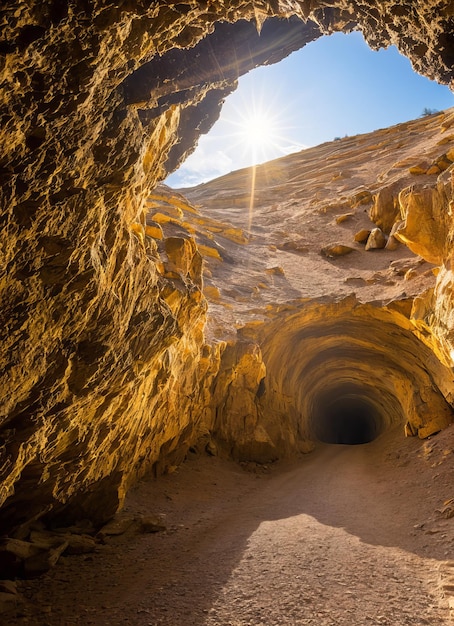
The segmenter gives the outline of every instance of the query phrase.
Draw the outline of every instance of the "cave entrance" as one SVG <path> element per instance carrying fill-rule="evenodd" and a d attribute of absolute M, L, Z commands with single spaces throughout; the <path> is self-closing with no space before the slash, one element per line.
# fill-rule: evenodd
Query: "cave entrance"
<path fill-rule="evenodd" d="M 330 444 L 357 445 L 371 442 L 379 435 L 382 429 L 382 419 L 375 405 L 369 400 L 356 394 L 339 395 L 335 398 L 331 397 L 319 399 L 314 427 L 316 436 L 319 441 Z"/>
<path fill-rule="evenodd" d="M 316 38 L 277 63 L 268 63 L 240 76 L 237 89 L 226 98 L 218 120 L 207 134 L 201 136 L 196 149 L 165 182 L 172 188 L 185 188 L 204 183 L 235 170 L 255 165 L 329 141 L 368 132 L 419 117 L 427 107 L 441 110 L 452 106 L 452 93 L 448 86 L 438 84 L 416 73 L 407 59 L 393 46 L 378 51 L 372 50 L 358 31 L 347 33 L 340 32 Z M 376 97 L 364 104 L 364 93 L 374 93 Z M 380 99 L 380 94 L 392 94 L 392 98 Z M 265 21 L 260 38 L 264 38 L 267 25 Z M 411 102 L 407 96 L 412 93 Z"/>

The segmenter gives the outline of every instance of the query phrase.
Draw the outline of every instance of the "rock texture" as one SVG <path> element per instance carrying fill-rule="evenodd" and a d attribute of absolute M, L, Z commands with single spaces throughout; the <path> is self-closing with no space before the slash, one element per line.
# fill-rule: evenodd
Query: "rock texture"
<path fill-rule="evenodd" d="M 219 367 L 223 343 L 204 342 L 206 303 L 201 291 L 201 252 L 177 234 L 159 247 L 160 228 L 145 221 L 146 199 L 154 185 L 192 149 L 199 134 L 207 130 L 239 74 L 260 63 L 273 62 L 322 33 L 361 28 L 372 46 L 396 43 L 420 71 L 444 83 L 452 81 L 453 11 L 447 2 L 407 3 L 339 0 L 331 2 L 237 0 L 229 3 L 129 1 L 113 4 L 97 0 L 8 2 L 0 8 L 1 126 L 1 267 L 0 294 L 2 323 L 0 434 L 1 530 L 47 515 L 61 522 L 87 516 L 99 524 L 120 506 L 127 486 L 149 467 L 161 473 L 181 460 L 189 446 L 206 437 L 213 411 L 210 389 Z M 434 295 L 437 304 L 431 325 L 448 355 L 451 344 L 451 273 L 447 265 L 440 273 Z M 413 242 L 411 219 L 419 203 L 410 201 L 400 239 Z M 246 383 L 252 386 L 262 370 L 257 357 L 251 357 L 255 370 Z M 448 246 L 439 240 L 431 261 L 447 253 Z M 440 173 L 442 202 L 447 199 L 448 176 Z M 278 282 L 281 270 L 269 268 L 269 276 Z M 447 217 L 436 237 L 450 228 Z M 425 250 L 428 237 L 413 244 Z M 441 208 L 433 196 L 433 215 Z M 223 394 L 218 378 L 215 397 Z M 286 20 L 266 22 L 274 16 Z"/>

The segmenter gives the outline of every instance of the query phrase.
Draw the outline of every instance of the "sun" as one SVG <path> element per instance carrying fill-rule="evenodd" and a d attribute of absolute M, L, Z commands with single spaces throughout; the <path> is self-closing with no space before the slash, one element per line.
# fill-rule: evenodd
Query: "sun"
<path fill-rule="evenodd" d="M 268 113 L 264 111 L 259 111 L 248 115 L 243 119 L 240 127 L 246 143 L 252 148 L 263 148 L 277 142 L 279 135 L 279 130 L 276 124 L 276 120 Z"/>
<path fill-rule="evenodd" d="M 220 120 L 223 126 L 223 134 L 218 137 L 225 143 L 225 150 L 231 157 L 233 166 L 238 162 L 238 168 L 255 166 L 305 148 L 299 141 L 295 141 L 295 130 L 299 128 L 299 123 L 291 115 L 291 102 L 282 100 L 278 84 L 271 85 L 265 82 L 258 81 L 228 105 L 227 113 L 221 113 Z"/>
<path fill-rule="evenodd" d="M 284 146 L 290 142 L 286 136 L 284 118 L 269 106 L 262 101 L 247 103 L 240 109 L 236 109 L 236 119 L 230 121 L 234 128 L 231 139 L 252 165 L 272 159 L 282 155 Z"/>

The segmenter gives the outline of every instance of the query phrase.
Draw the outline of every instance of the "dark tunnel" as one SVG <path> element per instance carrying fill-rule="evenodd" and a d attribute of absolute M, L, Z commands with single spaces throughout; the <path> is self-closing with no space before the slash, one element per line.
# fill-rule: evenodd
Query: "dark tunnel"
<path fill-rule="evenodd" d="M 319 398 L 315 408 L 314 430 L 316 438 L 323 443 L 353 445 L 364 444 L 372 441 L 383 431 L 383 419 L 374 403 L 361 395 L 354 393 L 346 393 L 339 390 L 337 394 L 330 393 L 325 397 Z"/>

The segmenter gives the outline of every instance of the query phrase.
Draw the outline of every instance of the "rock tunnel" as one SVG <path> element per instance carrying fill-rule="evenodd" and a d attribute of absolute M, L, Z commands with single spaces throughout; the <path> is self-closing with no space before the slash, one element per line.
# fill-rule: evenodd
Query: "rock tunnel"
<path fill-rule="evenodd" d="M 391 424 L 407 424 L 411 434 L 429 435 L 451 421 L 452 280 L 449 245 L 451 229 L 447 175 L 439 185 L 438 241 L 429 233 L 423 243 L 441 267 L 431 306 L 420 325 L 389 310 L 343 303 L 316 313 L 310 307 L 282 319 L 281 312 L 263 330 L 211 342 L 206 336 L 207 304 L 202 292 L 202 258 L 193 240 L 167 239 L 161 251 L 144 216 L 151 190 L 193 150 L 198 137 L 214 123 L 226 95 L 235 88 L 237 77 L 255 66 L 275 62 L 322 34 L 360 29 L 372 47 L 396 44 L 420 73 L 446 84 L 453 83 L 454 15 L 448 3 L 438 0 L 423 3 L 367 0 L 297 1 L 173 2 L 33 1 L 9 1 L 1 10 L 0 60 L 3 76 L 1 107 L 1 311 L 0 501 L 2 532 L 41 518 L 67 523 L 87 516 L 97 524 L 112 516 L 122 503 L 126 490 L 147 471 L 159 475 L 182 461 L 189 447 L 216 436 L 234 458 L 268 459 L 298 451 L 313 441 L 359 444 L 371 440 Z M 283 370 L 281 365 L 300 343 L 299 358 Z M 419 249 L 411 232 L 406 243 Z"/>
<path fill-rule="evenodd" d="M 330 389 L 326 389 L 322 396 L 316 399 L 315 405 L 314 424 L 315 434 L 320 441 L 332 444 L 358 445 L 371 442 L 382 432 L 384 418 L 382 404 L 373 404 L 367 389 L 345 385 L 340 386 Z"/>
<path fill-rule="evenodd" d="M 250 380 L 246 386 L 252 395 L 259 381 L 263 391 L 255 402 L 257 407 L 255 423 L 261 433 L 255 436 L 254 455 L 264 461 L 279 457 L 278 449 L 289 452 L 301 442 L 340 444 L 361 444 L 370 442 L 389 429 L 423 438 L 434 434 L 452 422 L 452 409 L 449 403 L 450 369 L 434 355 L 434 345 L 427 344 L 427 338 L 413 333 L 411 320 L 395 309 L 362 304 L 351 298 L 335 303 L 307 303 L 296 311 L 279 313 L 276 321 L 247 329 L 242 348 L 236 347 L 235 361 L 250 372 Z M 238 391 L 230 381 L 231 393 L 220 402 L 217 437 L 226 443 L 231 455 L 243 460 L 251 454 L 250 431 L 247 437 L 235 427 L 240 415 L 253 413 L 250 407 L 244 410 L 244 400 L 236 401 Z M 226 361 L 224 371 L 231 371 Z"/>

